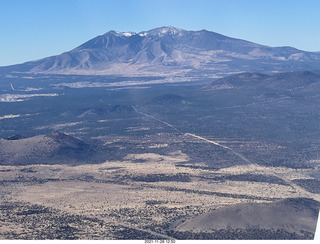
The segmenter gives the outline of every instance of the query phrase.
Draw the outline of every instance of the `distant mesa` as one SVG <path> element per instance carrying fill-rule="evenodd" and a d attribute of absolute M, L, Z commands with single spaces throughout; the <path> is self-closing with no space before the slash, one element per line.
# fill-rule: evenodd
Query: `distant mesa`
<path fill-rule="evenodd" d="M 203 90 L 212 90 L 235 89 L 265 89 L 265 91 L 272 89 L 279 91 L 284 90 L 288 90 L 293 91 L 299 89 L 305 89 L 311 86 L 316 84 L 320 85 L 320 75 L 316 72 L 304 71 L 299 72 L 287 72 L 271 75 L 264 74 L 260 73 L 251 73 L 249 72 L 241 73 L 218 79 L 214 81 L 210 84 L 203 87 Z"/>
<path fill-rule="evenodd" d="M 147 31 L 143 31 L 139 33 L 110 31 L 94 38 L 77 47 L 70 51 L 54 56 L 26 63 L 1 68 L 0 72 L 20 72 L 54 74 L 102 75 L 147 76 L 168 76 L 209 77 L 224 76 L 236 72 L 249 72 L 256 71 L 264 73 L 293 71 L 317 69 L 320 64 L 320 52 L 308 52 L 289 47 L 271 47 L 258 44 L 247 41 L 229 37 L 208 30 L 189 31 L 169 26 L 164 26 Z"/>

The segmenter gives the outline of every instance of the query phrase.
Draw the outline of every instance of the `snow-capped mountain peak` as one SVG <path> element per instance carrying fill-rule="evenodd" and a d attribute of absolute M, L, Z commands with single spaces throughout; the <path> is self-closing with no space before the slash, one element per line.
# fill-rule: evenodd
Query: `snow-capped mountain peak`
<path fill-rule="evenodd" d="M 124 37 L 128 37 L 138 34 L 134 32 L 123 32 L 111 30 L 112 31 L 109 31 L 103 35 L 101 36 L 108 36 L 112 35 L 110 36 Z"/>
<path fill-rule="evenodd" d="M 165 26 L 157 28 L 156 28 L 144 33 L 147 33 L 151 35 L 163 36 L 164 35 L 175 35 L 180 34 L 184 32 L 185 32 L 185 30 L 173 27 L 174 26 Z"/>
<path fill-rule="evenodd" d="M 244 72 L 254 70 L 260 72 L 274 72 L 310 69 L 318 69 L 320 62 L 320 53 L 306 52 L 289 47 L 270 47 L 226 36 L 206 30 L 194 31 L 189 31 L 169 26 L 164 26 L 147 31 L 137 32 L 121 32 L 112 30 L 102 35 L 96 37 L 68 52 L 55 56 L 20 65 L 19 69 L 25 71 L 39 73 L 87 74 L 160 75 L 180 74 L 184 76 L 188 73 L 201 76 L 210 75 L 214 77 L 232 72 Z"/>
<path fill-rule="evenodd" d="M 138 34 L 134 32 L 116 32 L 118 35 L 128 37 Z"/>

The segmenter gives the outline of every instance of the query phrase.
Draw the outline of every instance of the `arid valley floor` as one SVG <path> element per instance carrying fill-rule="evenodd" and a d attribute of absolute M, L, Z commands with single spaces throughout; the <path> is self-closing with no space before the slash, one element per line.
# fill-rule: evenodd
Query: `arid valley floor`
<path fill-rule="evenodd" d="M 287 88 L 272 93 L 272 88 L 262 89 L 254 84 L 254 88 L 217 89 L 207 84 L 155 85 L 111 88 L 101 87 L 81 87 L 73 88 L 61 84 L 67 79 L 78 80 L 82 77 L 38 77 L 36 81 L 21 77 L 9 78 L 21 92 L 20 97 L 11 97 L 14 101 L 1 103 L 0 176 L 0 239 L 214 239 L 313 239 L 320 199 L 320 168 L 319 105 L 313 101 L 320 96 L 308 86 L 294 90 Z M 42 89 L 40 96 L 29 97 L 22 96 L 27 89 L 25 81 L 32 89 Z M 300 94 L 311 93 L 302 100 Z M 56 96 L 41 96 L 42 93 L 51 94 Z"/>
<path fill-rule="evenodd" d="M 176 164 L 186 161 L 188 157 L 180 151 L 167 155 L 163 155 L 151 153 L 141 154 L 129 154 L 125 161 L 106 162 L 102 164 L 89 164 L 77 166 L 57 165 L 1 166 L 1 217 L 0 228 L 1 238 L 28 239 L 38 238 L 113 239 L 120 239 L 124 238 L 133 239 L 139 238 L 148 239 L 168 239 L 179 237 L 179 227 L 175 230 L 183 222 L 197 215 L 230 205 L 241 203 L 255 203 L 270 202 L 287 198 L 309 198 L 320 201 L 319 194 L 310 193 L 292 181 L 309 179 L 310 170 L 300 169 L 291 169 L 280 167 L 265 167 L 254 164 L 235 166 L 214 170 L 207 169 L 201 164 L 180 166 Z M 145 162 L 136 162 L 136 160 L 145 160 Z"/>

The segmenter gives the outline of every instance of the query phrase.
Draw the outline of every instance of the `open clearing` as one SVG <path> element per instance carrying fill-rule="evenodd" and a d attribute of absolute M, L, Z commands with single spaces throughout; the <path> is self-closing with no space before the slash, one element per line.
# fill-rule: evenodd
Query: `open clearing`
<path fill-rule="evenodd" d="M 76 166 L 58 165 L 0 166 L 1 190 L 1 203 L 28 203 L 59 210 L 65 213 L 93 218 L 98 220 L 109 226 L 123 226 L 137 231 L 142 229 L 152 231 L 152 235 L 157 233 L 159 238 L 186 220 L 212 210 L 239 203 L 270 202 L 285 198 L 310 198 L 320 201 L 319 195 L 311 193 L 292 183 L 293 179 L 310 179 L 308 169 L 291 169 L 279 167 L 266 167 L 253 164 L 224 168 L 216 170 L 202 168 L 202 164 L 190 166 L 186 164 L 180 164 L 188 160 L 188 156 L 180 151 L 176 151 L 167 155 L 162 155 L 153 153 L 135 154 L 128 154 L 124 161 L 112 161 L 101 164 L 90 164 Z M 12 235 L 6 222 L 2 219 L 1 232 L 5 238 Z M 14 228 L 15 237 L 25 232 L 25 228 Z M 261 174 L 272 179 L 269 183 L 265 180 L 258 181 Z M 250 175 L 251 181 L 241 179 L 240 175 Z M 81 234 L 77 234 L 76 238 L 85 238 Z M 92 239 L 96 237 L 88 235 L 87 238 Z M 112 235 L 106 238 L 118 238 Z"/>

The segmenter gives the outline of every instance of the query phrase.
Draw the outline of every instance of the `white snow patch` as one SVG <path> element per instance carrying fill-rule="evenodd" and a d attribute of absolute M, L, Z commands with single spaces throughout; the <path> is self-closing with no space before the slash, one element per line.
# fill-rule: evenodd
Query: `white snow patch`
<path fill-rule="evenodd" d="M 42 88 L 37 88 L 28 87 L 24 90 L 25 92 L 38 91 L 44 89 Z"/>
<path fill-rule="evenodd" d="M 122 34 L 125 36 L 129 37 L 134 35 L 137 33 L 131 32 L 123 32 Z"/>
<path fill-rule="evenodd" d="M 4 94 L 0 95 L 0 102 L 21 102 L 33 97 L 49 97 L 58 96 L 58 94 L 54 93 L 50 93 L 52 94 Z"/>
<path fill-rule="evenodd" d="M 7 119 L 9 119 L 21 117 L 21 115 L 17 114 L 18 115 L 11 114 L 7 114 L 9 115 L 0 116 L 0 120 Z"/>
<path fill-rule="evenodd" d="M 137 34 L 134 32 L 116 32 L 118 35 L 123 36 L 129 37 Z"/>
<path fill-rule="evenodd" d="M 139 36 L 147 36 L 149 34 L 146 32 L 143 32 L 139 33 Z"/>
<path fill-rule="evenodd" d="M 127 130 L 127 132 L 132 132 L 143 131 L 147 131 L 151 129 L 147 127 L 128 127 Z"/>
<path fill-rule="evenodd" d="M 37 127 L 36 129 L 40 130 L 45 129 L 49 129 L 60 130 L 68 127 L 72 127 L 80 124 L 83 124 L 83 122 L 74 122 L 72 123 L 65 123 L 52 125 L 44 126 Z"/>
<path fill-rule="evenodd" d="M 227 84 L 220 84 L 222 85 L 217 85 L 213 86 L 206 90 L 222 90 L 231 89 L 235 88 L 231 85 Z"/>
<path fill-rule="evenodd" d="M 168 147 L 168 144 L 153 144 L 155 145 L 150 145 L 149 148 L 161 148 Z"/>
<path fill-rule="evenodd" d="M 91 82 L 83 81 L 68 83 L 62 83 L 54 85 L 57 88 L 61 87 L 78 88 L 99 88 L 122 87 L 126 87 L 130 86 L 132 89 L 132 86 L 145 85 L 153 84 L 172 83 L 184 82 L 191 81 L 191 78 L 183 77 L 169 77 L 165 79 L 158 79 L 147 81 L 127 80 L 129 81 L 112 82 L 108 83 L 102 82 Z"/>
<path fill-rule="evenodd" d="M 308 59 L 305 54 L 301 53 L 296 53 L 291 55 L 290 54 L 289 60 L 301 60 Z"/>

